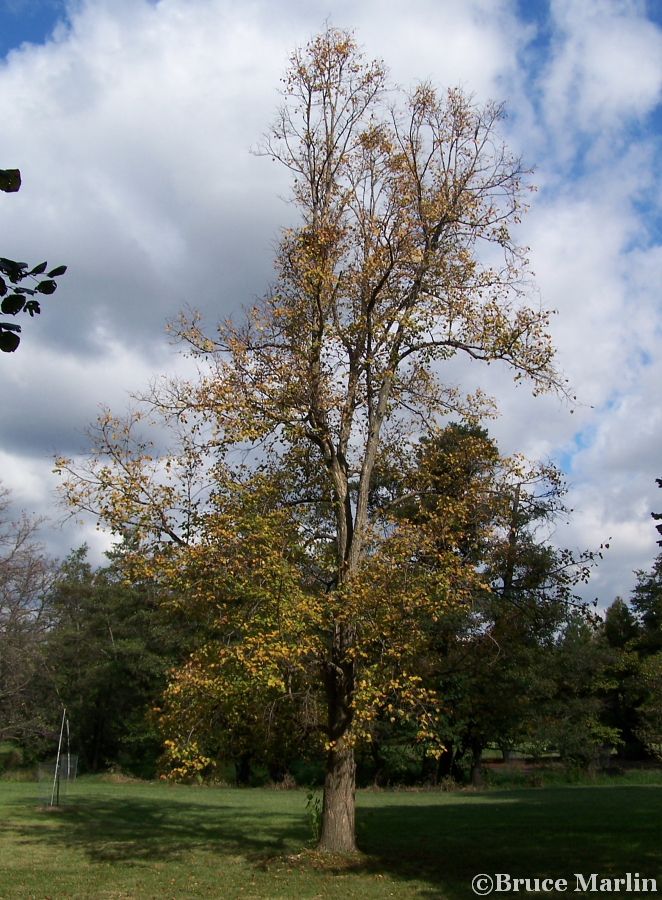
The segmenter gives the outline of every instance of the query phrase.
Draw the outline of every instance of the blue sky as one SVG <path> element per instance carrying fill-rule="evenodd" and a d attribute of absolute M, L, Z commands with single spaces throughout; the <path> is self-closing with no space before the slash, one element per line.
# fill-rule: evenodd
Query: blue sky
<path fill-rule="evenodd" d="M 26 42 L 38 44 L 44 43 L 52 34 L 56 24 L 64 18 L 66 14 L 64 0 L 0 0 L 0 57 L 6 56 L 8 52 Z"/>
<path fill-rule="evenodd" d="M 662 301 L 662 3 L 651 0 L 411 0 L 405 5 L 383 0 L 236 3 L 226 0 L 0 0 L 0 166 L 21 166 L 24 187 L 0 202 L 2 255 L 71 267 L 40 319 L 27 324 L 19 353 L 1 358 L 6 426 L 0 432 L 0 465 L 18 506 L 56 518 L 52 458 L 55 453 L 78 454 L 86 447 L 85 429 L 103 403 L 122 412 L 132 391 L 138 391 L 160 372 L 185 372 L 187 365 L 167 342 L 163 325 L 185 304 L 200 306 L 208 321 L 240 310 L 263 292 L 270 281 L 274 238 L 293 213 L 284 202 L 289 179 L 267 161 L 251 155 L 278 104 L 277 86 L 289 53 L 329 21 L 353 29 L 368 54 L 383 57 L 396 81 L 406 86 L 427 78 L 442 86 L 460 84 L 480 101 L 495 98 L 507 102 L 506 139 L 534 170 L 538 189 L 521 229 L 536 276 L 535 300 L 557 311 L 552 326 L 560 363 L 579 399 L 572 409 L 552 397 L 534 398 L 502 371 L 452 364 L 448 375 L 470 389 L 479 385 L 497 398 L 502 416 L 490 425 L 503 450 L 556 461 L 568 471 L 573 521 L 554 536 L 562 544 L 591 549 L 610 538 L 611 548 L 587 592 L 606 602 L 632 589 L 634 569 L 650 567 L 657 550 L 650 510 L 662 508 L 654 478 L 662 476 Z M 85 538 L 99 555 L 108 540 L 87 522 L 45 529 L 48 547 L 60 555 Z"/>

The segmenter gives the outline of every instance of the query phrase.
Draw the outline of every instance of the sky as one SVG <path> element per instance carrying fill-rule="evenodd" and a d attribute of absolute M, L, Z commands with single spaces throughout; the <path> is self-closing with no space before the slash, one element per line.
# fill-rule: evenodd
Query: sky
<path fill-rule="evenodd" d="M 164 325 L 186 306 L 199 308 L 210 324 L 251 304 L 269 286 L 278 229 L 292 221 L 288 177 L 269 160 L 250 153 L 271 123 L 279 101 L 278 86 L 290 52 L 328 24 L 352 29 L 367 55 L 384 59 L 394 81 L 406 88 L 428 79 L 442 88 L 458 85 L 481 101 L 504 101 L 509 115 L 502 126 L 507 142 L 533 169 L 537 188 L 519 238 L 529 246 L 539 302 L 556 312 L 551 325 L 559 363 L 578 399 L 572 406 L 552 396 L 532 397 L 526 387 L 514 387 L 507 370 L 452 367 L 450 373 L 470 389 L 476 382 L 499 400 L 500 417 L 488 426 L 504 453 L 520 452 L 561 466 L 567 477 L 572 515 L 552 535 L 559 546 L 593 549 L 611 544 L 584 594 L 604 605 L 631 592 L 636 569 L 649 569 L 658 551 L 651 510 L 661 510 L 662 436 L 662 4 L 657 0 L 389 0 L 287 0 L 277 3 L 258 0 L 0 0 L 0 167 L 21 169 L 24 184 L 18 194 L 0 195 L 0 256 L 70 267 L 38 319 L 25 322 L 23 342 L 16 354 L 0 354 L 3 406 L 0 434 L 0 474 L 18 509 L 48 517 L 41 534 L 49 551 L 59 557 L 86 540 L 98 561 L 109 540 L 89 522 L 65 521 L 57 503 L 53 456 L 82 454 L 87 446 L 86 428 L 106 405 L 119 414 L 129 406 L 129 397 L 161 373 L 185 372 L 188 364 L 168 340 Z"/>

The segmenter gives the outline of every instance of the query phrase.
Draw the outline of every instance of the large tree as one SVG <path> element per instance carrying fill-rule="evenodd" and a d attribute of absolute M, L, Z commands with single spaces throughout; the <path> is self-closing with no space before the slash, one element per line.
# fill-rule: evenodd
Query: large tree
<path fill-rule="evenodd" d="M 185 455 L 155 463 L 145 445 L 132 444 L 111 416 L 102 420 L 97 454 L 85 470 L 67 463 L 70 501 L 94 511 L 117 531 L 131 523 L 146 537 L 149 532 L 176 571 L 200 572 L 186 563 L 189 552 L 220 567 L 182 583 L 182 595 L 214 594 L 214 579 L 225 586 L 215 597 L 241 596 L 242 623 L 251 622 L 241 653 L 258 658 L 279 629 L 279 602 L 325 709 L 326 776 L 320 849 L 354 851 L 354 749 L 368 696 L 411 698 L 416 681 L 406 669 L 426 633 L 425 624 L 445 605 L 463 601 L 464 567 L 429 527 L 408 527 L 372 501 L 377 473 L 406 465 L 414 441 L 432 429 L 447 411 L 481 413 L 481 397 L 465 398 L 443 378 L 443 364 L 457 353 L 487 363 L 502 360 L 539 392 L 558 386 L 545 311 L 527 304 L 527 260 L 511 233 L 525 206 L 526 172 L 498 138 L 501 106 L 477 107 L 457 89 L 442 95 L 425 83 L 405 97 L 389 87 L 382 63 L 365 60 L 350 34 L 330 28 L 293 55 L 283 85 L 284 102 L 262 150 L 291 171 L 299 224 L 283 233 L 276 260 L 277 278 L 270 292 L 239 323 L 223 322 L 212 339 L 194 321 L 181 321 L 179 332 L 209 368 L 196 384 L 165 384 L 148 403 L 181 432 L 189 426 Z M 248 523 L 243 511 L 232 521 L 249 494 L 264 503 Z M 283 578 L 291 590 L 281 595 L 274 581 L 260 594 L 264 573 Z M 196 462 L 200 493 L 191 492 L 191 467 L 184 460 Z M 178 464 L 187 488 L 179 491 L 172 472 Z M 250 563 L 242 570 L 223 566 L 244 556 Z M 255 553 L 264 539 L 265 567 Z M 304 639 L 297 623 L 312 621 Z M 436 553 L 435 565 L 414 565 Z M 299 596 L 303 612 L 288 614 Z M 200 463 L 200 446 L 206 442 L 206 464 Z M 294 534 L 295 550 L 282 540 Z"/>

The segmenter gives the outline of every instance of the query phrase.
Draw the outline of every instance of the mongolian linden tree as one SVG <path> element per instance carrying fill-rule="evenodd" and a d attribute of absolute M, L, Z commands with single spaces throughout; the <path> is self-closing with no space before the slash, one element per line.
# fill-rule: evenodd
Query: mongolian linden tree
<path fill-rule="evenodd" d="M 487 362 L 502 360 L 538 392 L 558 387 L 547 328 L 549 314 L 526 305 L 527 261 L 509 231 L 522 212 L 525 172 L 496 136 L 502 108 L 489 104 L 479 109 L 457 89 L 442 96 L 425 83 L 405 97 L 388 87 L 382 64 L 365 60 L 350 34 L 330 28 L 293 55 L 284 82 L 284 103 L 262 150 L 291 171 L 300 225 L 283 233 L 276 259 L 277 276 L 272 290 L 239 324 L 224 322 L 213 339 L 203 335 L 196 321 L 180 323 L 179 333 L 207 367 L 197 383 L 160 385 L 140 415 L 168 421 L 181 440 L 180 449 L 158 457 L 109 415 L 100 422 L 98 450 L 84 471 L 63 460 L 70 503 L 94 511 L 117 532 L 130 528 L 135 547 L 149 548 L 149 568 L 201 622 L 201 646 L 174 677 L 163 706 L 170 755 L 184 771 L 204 766 L 203 737 L 212 728 L 260 720 L 259 706 L 300 699 L 308 722 L 320 724 L 327 760 L 320 849 L 345 852 L 354 851 L 354 748 L 377 715 L 416 718 L 421 742 L 431 738 L 435 699 L 412 673 L 432 622 L 452 604 L 467 602 L 477 578 L 448 541 L 438 539 L 444 518 L 412 524 L 376 498 L 391 473 L 412 467 L 412 443 L 434 432 L 443 414 L 480 415 L 481 397 L 465 398 L 443 380 L 443 363 L 458 353 Z"/>

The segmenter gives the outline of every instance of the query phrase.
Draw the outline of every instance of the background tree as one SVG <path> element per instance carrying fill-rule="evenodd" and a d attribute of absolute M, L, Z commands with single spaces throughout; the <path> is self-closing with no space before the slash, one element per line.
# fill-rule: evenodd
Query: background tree
<path fill-rule="evenodd" d="M 161 741 L 151 711 L 165 688 L 167 669 L 185 655 L 188 631 L 175 616 L 169 616 L 154 589 L 148 583 L 128 585 L 121 570 L 122 555 L 118 553 L 110 566 L 94 570 L 86 560 L 87 549 L 83 547 L 70 554 L 59 568 L 47 598 L 51 625 L 44 644 L 42 669 L 40 681 L 45 693 L 55 692 L 61 704 L 67 708 L 74 742 L 79 751 L 82 768 L 94 772 L 114 764 L 143 777 L 153 777 L 161 750 Z"/>
<path fill-rule="evenodd" d="M 541 748 L 557 750 L 562 760 L 570 766 L 589 770 L 607 763 L 611 752 L 622 744 L 620 729 L 610 721 L 609 708 L 610 695 L 616 688 L 620 674 L 620 657 L 604 640 L 602 631 L 580 614 L 571 615 L 560 630 L 551 648 L 540 660 L 546 682 L 546 690 L 539 698 L 536 713 L 531 722 L 531 737 Z"/>
<path fill-rule="evenodd" d="M 635 730 L 637 736 L 641 741 L 649 755 L 658 761 L 662 761 L 662 653 L 658 652 L 643 659 L 638 675 L 643 697 L 637 709 L 637 726 Z"/>
<path fill-rule="evenodd" d="M 604 625 L 605 636 L 610 646 L 619 649 L 630 647 L 640 634 L 640 627 L 628 604 L 618 596 L 605 612 Z"/>
<path fill-rule="evenodd" d="M 449 541 L 468 566 L 480 569 L 482 580 L 469 608 L 442 615 L 436 628 L 438 636 L 435 651 L 425 663 L 427 674 L 445 700 L 441 725 L 446 751 L 439 761 L 436 778 L 447 775 L 461 764 L 466 766 L 474 783 L 479 782 L 481 754 L 488 744 L 498 744 L 504 751 L 529 741 L 538 706 L 549 690 L 549 662 L 543 663 L 564 624 L 582 604 L 576 592 L 577 584 L 587 579 L 595 553 L 553 549 L 548 539 L 558 517 L 567 512 L 563 504 L 564 486 L 560 473 L 550 465 L 533 465 L 520 458 L 503 459 L 483 428 L 450 425 L 432 442 L 424 442 L 416 478 L 418 491 L 407 500 L 407 514 L 419 521 L 433 507 L 448 530 L 443 539 Z"/>
<path fill-rule="evenodd" d="M 4 488 L 0 492 L 0 740 L 31 742 L 46 737 L 53 727 L 53 721 L 49 716 L 49 698 L 40 696 L 34 681 L 43 664 L 43 647 L 52 622 L 46 600 L 54 569 L 52 561 L 48 559 L 37 539 L 39 521 L 24 515 L 13 522 L 9 517 L 9 492 Z"/>
<path fill-rule="evenodd" d="M 310 535 L 299 577 L 304 599 L 300 623 L 314 610 L 310 635 L 299 643 L 310 652 L 315 681 L 326 711 L 325 740 L 327 758 L 321 850 L 354 851 L 354 747 L 371 712 L 388 698 L 395 711 L 420 708 L 424 724 L 428 698 L 419 697 L 419 680 L 408 667 L 429 637 L 428 625 L 446 605 L 466 602 L 470 592 L 461 560 L 434 541 L 434 527 L 410 527 L 370 505 L 376 469 L 396 469 L 412 451 L 412 442 L 450 410 L 477 415 L 483 405 L 479 397 L 463 399 L 458 390 L 438 377 L 444 362 L 459 352 L 485 362 L 502 360 L 539 392 L 558 385 L 544 311 L 526 305 L 526 257 L 509 232 L 524 208 L 524 169 L 497 137 L 500 106 L 476 107 L 457 89 L 441 96 L 427 83 L 397 102 L 379 62 L 365 62 L 350 34 L 330 28 L 293 56 L 284 81 L 284 104 L 263 150 L 294 173 L 293 194 L 301 224 L 283 233 L 276 262 L 277 283 L 241 324 L 222 323 L 214 340 L 203 335 L 196 321 L 181 323 L 180 334 L 209 365 L 208 374 L 192 385 L 166 384 L 150 404 L 178 426 L 197 420 L 197 437 L 208 432 L 206 483 L 215 482 L 206 512 L 199 494 L 192 510 L 188 494 L 172 486 L 165 459 L 156 464 L 105 421 L 105 442 L 85 475 L 70 465 L 69 498 L 117 528 L 131 521 L 162 548 L 181 573 L 203 546 L 218 555 L 230 532 L 216 527 L 241 500 L 242 491 L 263 472 L 279 490 L 272 501 Z M 253 647 L 269 646 L 269 632 L 261 632 Z M 433 566 L 413 565 L 425 556 L 436 559 Z M 246 610 L 225 596 L 226 609 Z"/>
<path fill-rule="evenodd" d="M 622 689 L 628 702 L 624 712 L 635 738 L 639 740 L 648 754 L 659 759 L 661 755 L 662 741 L 662 680 L 659 675 L 662 670 L 662 554 L 658 554 L 649 572 L 641 570 L 636 572 L 637 581 L 631 595 L 630 602 L 634 615 L 636 632 L 626 648 L 630 655 L 635 657 L 628 680 L 624 682 Z"/>
<path fill-rule="evenodd" d="M 633 730 L 650 755 L 658 759 L 662 759 L 662 552 L 655 560 L 649 573 L 639 569 L 636 573 L 637 581 L 631 596 L 631 605 L 636 616 L 639 632 L 633 643 L 639 657 L 637 684 L 639 690 L 638 703 L 635 711 L 636 725 Z M 654 520 L 662 520 L 662 514 L 652 513 Z M 656 479 L 658 486 L 662 488 L 662 479 Z M 655 527 L 662 534 L 662 524 Z M 662 547 L 662 541 L 657 542 Z"/>
<path fill-rule="evenodd" d="M 613 655 L 613 687 L 606 693 L 606 707 L 603 714 L 604 723 L 619 730 L 621 743 L 618 754 L 625 758 L 641 759 L 646 753 L 638 734 L 639 720 L 637 709 L 646 695 L 641 673 L 642 660 L 639 651 L 639 641 L 642 635 L 641 625 L 625 600 L 618 596 L 606 610 L 602 627 L 603 636 Z"/>
<path fill-rule="evenodd" d="M 649 573 L 639 569 L 635 574 L 637 580 L 631 595 L 630 602 L 640 628 L 637 643 L 639 652 L 644 655 L 656 654 L 662 650 L 662 552 L 655 560 Z"/>

